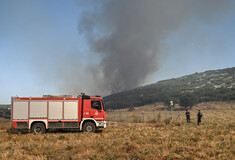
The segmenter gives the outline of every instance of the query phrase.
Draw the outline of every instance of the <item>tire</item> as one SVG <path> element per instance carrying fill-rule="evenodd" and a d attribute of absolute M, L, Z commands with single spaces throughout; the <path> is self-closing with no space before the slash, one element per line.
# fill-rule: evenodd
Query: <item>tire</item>
<path fill-rule="evenodd" d="M 93 132 L 94 133 L 96 129 L 94 124 L 91 122 L 86 122 L 83 126 L 83 132 Z"/>
<path fill-rule="evenodd" d="M 41 123 L 37 123 L 33 125 L 32 128 L 32 132 L 35 134 L 44 134 L 46 130 L 45 127 L 45 125 Z"/>

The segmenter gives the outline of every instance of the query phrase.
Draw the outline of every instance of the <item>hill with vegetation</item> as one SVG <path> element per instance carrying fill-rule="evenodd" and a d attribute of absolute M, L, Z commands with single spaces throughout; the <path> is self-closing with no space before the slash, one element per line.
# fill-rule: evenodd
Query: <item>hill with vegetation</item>
<path fill-rule="evenodd" d="M 10 109 L 11 105 L 4 104 L 0 104 L 0 117 L 9 118 L 10 118 L 10 113 L 11 113 L 9 109 Z"/>
<path fill-rule="evenodd" d="M 191 107 L 196 104 L 201 102 L 216 101 L 235 101 L 235 67 L 232 68 L 229 68 L 216 70 L 212 70 L 200 73 L 196 73 L 178 78 L 174 78 L 167 80 L 160 81 L 156 83 L 140 87 L 127 91 L 111 95 L 104 97 L 106 107 L 109 109 L 117 109 L 135 107 L 142 106 L 147 104 L 151 104 L 157 102 L 163 102 L 168 105 L 171 100 L 180 105 L 186 107 Z"/>

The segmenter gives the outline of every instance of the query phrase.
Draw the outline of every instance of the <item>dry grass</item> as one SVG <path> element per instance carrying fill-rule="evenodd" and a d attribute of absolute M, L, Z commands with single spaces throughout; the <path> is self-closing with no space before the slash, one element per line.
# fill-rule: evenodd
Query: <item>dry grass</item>
<path fill-rule="evenodd" d="M 206 102 L 200 103 L 195 106 L 196 108 L 205 109 L 211 109 L 209 110 L 218 109 L 223 109 L 227 110 L 231 109 L 235 109 L 235 102 L 233 101 L 229 101 L 231 102 Z"/>
<path fill-rule="evenodd" d="M 138 123 L 145 122 L 149 122 L 166 121 L 170 116 L 171 118 L 171 112 L 167 111 L 167 107 L 166 105 L 165 107 L 163 103 L 154 103 L 154 104 L 142 106 L 143 107 L 134 107 L 134 110 L 130 112 L 128 109 L 112 110 L 108 111 L 107 118 L 110 121 L 123 122 Z M 203 110 L 235 110 L 235 101 L 232 101 L 228 102 L 206 102 L 200 103 L 195 106 L 193 106 L 194 110 L 198 109 Z M 183 118 L 184 120 L 185 113 L 185 109 L 176 104 L 174 110 L 172 111 L 172 115 L 173 119 L 179 120 Z"/>
<path fill-rule="evenodd" d="M 9 122 L 0 122 L 0 159 L 86 159 L 127 159 L 131 160 L 138 159 L 231 159 L 235 158 L 235 110 L 202 110 L 203 115 L 202 124 L 199 126 L 196 125 L 196 110 L 191 112 L 192 118 L 192 123 L 187 124 L 184 119 L 175 121 L 171 121 L 168 126 L 162 121 L 147 123 L 109 122 L 107 128 L 101 133 L 76 133 L 72 132 L 62 133 L 48 133 L 44 135 L 22 134 L 9 134 L 5 132 L 9 127 Z"/>

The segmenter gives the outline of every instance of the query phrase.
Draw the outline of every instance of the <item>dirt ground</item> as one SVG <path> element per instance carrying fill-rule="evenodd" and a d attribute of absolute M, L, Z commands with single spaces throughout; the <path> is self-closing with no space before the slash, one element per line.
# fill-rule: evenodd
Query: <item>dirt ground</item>
<path fill-rule="evenodd" d="M 8 122 L 2 120 L 0 123 L 0 159 L 84 159 L 127 159 L 131 160 L 140 159 L 231 159 L 235 158 L 235 110 L 203 110 L 203 118 L 200 126 L 196 126 L 196 119 L 192 118 L 191 123 L 187 124 L 184 118 L 176 121 L 172 120 L 169 124 L 162 121 L 139 123 L 115 122 L 109 121 L 106 129 L 99 133 L 64 132 L 50 132 L 43 135 L 35 135 L 30 133 L 20 134 L 10 134 L 6 132 L 10 126 Z M 197 110 L 192 110 L 191 115 L 196 114 Z"/>

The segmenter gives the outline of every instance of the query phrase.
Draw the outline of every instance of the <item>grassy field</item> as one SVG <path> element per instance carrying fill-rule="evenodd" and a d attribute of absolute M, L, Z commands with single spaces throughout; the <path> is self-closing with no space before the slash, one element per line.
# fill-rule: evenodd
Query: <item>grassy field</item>
<path fill-rule="evenodd" d="M 34 135 L 29 133 L 25 134 L 9 134 L 5 132 L 9 129 L 9 122 L 0 122 L 0 159 L 86 159 L 126 159 L 130 160 L 141 159 L 235 159 L 235 110 L 203 110 L 203 118 L 200 126 L 196 126 L 196 110 L 191 111 L 192 123 L 187 124 L 183 116 L 181 120 L 173 121 L 166 125 L 163 120 L 159 119 L 159 121 L 142 123 L 114 122 L 110 121 L 106 129 L 101 133 L 82 133 L 73 132 L 59 133 L 51 132 L 44 135 Z M 180 115 L 184 115 L 183 111 Z"/>

